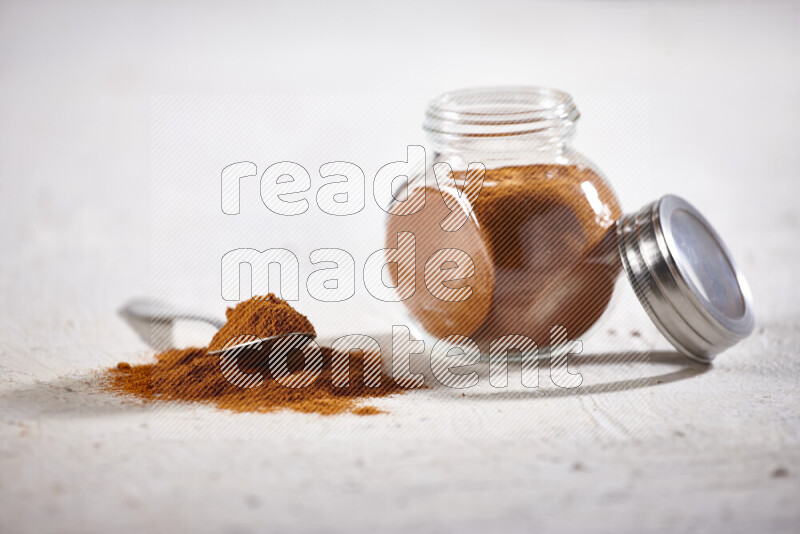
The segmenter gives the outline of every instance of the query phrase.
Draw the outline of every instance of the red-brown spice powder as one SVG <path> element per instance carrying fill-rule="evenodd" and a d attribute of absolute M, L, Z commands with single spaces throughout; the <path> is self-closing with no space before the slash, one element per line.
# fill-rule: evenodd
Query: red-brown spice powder
<path fill-rule="evenodd" d="M 227 322 L 212 339 L 208 347 L 208 351 L 216 351 L 224 348 L 230 343 L 244 336 L 252 336 L 263 338 L 290 333 L 307 333 L 316 335 L 316 331 L 307 317 L 299 313 L 284 300 L 271 293 L 265 296 L 258 296 L 242 302 L 233 308 L 228 308 L 226 312 Z"/>
<path fill-rule="evenodd" d="M 123 361 L 105 372 L 105 388 L 113 393 L 134 396 L 146 402 L 167 401 L 207 402 L 218 408 L 238 412 L 270 412 L 283 410 L 330 415 L 348 412 L 363 416 L 384 413 L 374 406 L 363 404 L 367 399 L 384 397 L 405 392 L 389 375 L 381 373 L 379 387 L 365 386 L 364 362 L 368 355 L 356 352 L 349 355 L 349 386 L 340 387 L 334 386 L 331 362 L 334 354 L 330 348 L 322 348 L 324 365 L 319 375 L 308 387 L 293 388 L 282 385 L 271 378 L 267 362 L 258 362 L 241 368 L 242 372 L 260 372 L 264 379 L 263 384 L 250 388 L 238 387 L 228 382 L 221 372 L 219 356 L 208 353 L 223 347 L 230 339 L 245 335 L 264 337 L 295 332 L 315 332 L 311 323 L 282 299 L 272 294 L 245 301 L 227 311 L 228 322 L 214 337 L 208 348 L 171 349 L 157 354 L 153 363 L 133 366 Z M 289 359 L 289 371 L 303 374 L 304 362 L 301 356 Z"/>

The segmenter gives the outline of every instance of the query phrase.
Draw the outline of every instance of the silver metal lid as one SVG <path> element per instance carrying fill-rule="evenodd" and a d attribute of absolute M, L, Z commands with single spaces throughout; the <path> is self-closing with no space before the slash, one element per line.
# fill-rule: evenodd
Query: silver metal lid
<path fill-rule="evenodd" d="M 755 326 L 749 287 L 721 239 L 705 218 L 690 204 L 677 196 L 667 195 L 636 213 L 625 215 L 617 224 L 618 246 L 626 273 L 640 301 L 653 321 L 662 333 L 677 349 L 696 360 L 709 363 L 716 355 L 748 336 Z"/>

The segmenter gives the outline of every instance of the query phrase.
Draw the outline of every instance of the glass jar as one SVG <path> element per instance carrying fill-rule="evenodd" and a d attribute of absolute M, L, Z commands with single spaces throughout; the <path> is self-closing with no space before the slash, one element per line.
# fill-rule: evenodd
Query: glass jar
<path fill-rule="evenodd" d="M 482 345 L 501 336 L 520 335 L 530 338 L 540 347 L 549 346 L 552 326 L 563 327 L 572 339 L 582 335 L 598 320 L 608 306 L 618 274 L 625 270 L 646 310 L 669 339 L 686 353 L 704 360 L 750 333 L 752 322 L 748 290 L 721 241 L 702 216 L 683 201 L 657 202 L 639 213 L 624 218 L 618 200 L 599 168 L 570 145 L 580 113 L 569 95 L 560 91 L 534 87 L 468 89 L 444 94 L 430 102 L 424 124 L 433 150 L 424 173 L 409 178 L 407 192 L 397 191 L 387 224 L 387 246 L 397 248 L 401 239 L 413 239 L 416 280 L 414 291 L 401 296 L 414 320 L 432 336 L 466 335 Z M 682 233 L 683 252 L 665 250 L 654 257 L 635 217 L 642 215 L 655 234 L 663 231 L 658 220 L 662 208 L 692 213 L 706 231 L 684 222 L 673 225 Z M 659 260 L 671 269 L 676 260 L 684 266 L 673 270 L 668 299 L 656 301 L 665 290 L 657 285 Z M 702 262 L 710 239 L 723 259 L 710 268 Z M 689 314 L 679 292 L 685 287 L 695 298 L 688 305 L 704 309 Z M 712 287 L 727 264 L 732 275 L 724 288 Z M 709 323 L 705 337 L 696 335 L 698 314 Z M 715 310 L 721 308 L 730 321 L 724 325 Z M 397 268 L 388 270 L 396 285 L 400 276 Z"/>

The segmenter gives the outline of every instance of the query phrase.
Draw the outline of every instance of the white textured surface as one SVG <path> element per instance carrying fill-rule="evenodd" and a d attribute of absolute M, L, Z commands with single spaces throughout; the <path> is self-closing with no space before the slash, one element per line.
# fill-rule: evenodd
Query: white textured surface
<path fill-rule="evenodd" d="M 236 3 L 221 7 L 171 3 L 167 5 L 2 2 L 0 8 L 0 163 L 3 308 L 0 317 L 0 532 L 409 530 L 619 532 L 680 531 L 797 531 L 800 526 L 800 308 L 795 280 L 800 257 L 800 211 L 797 204 L 800 15 L 796 4 L 491 4 L 461 10 L 404 3 L 387 12 L 371 6 L 285 8 Z M 151 190 L 163 167 L 150 168 L 151 95 L 178 93 L 249 93 L 253 123 L 246 123 L 240 153 L 262 167 L 279 158 L 308 162 L 309 170 L 330 159 L 352 159 L 373 176 L 378 163 L 398 159 L 405 145 L 420 141 L 418 128 L 425 99 L 443 90 L 476 84 L 533 83 L 561 87 L 575 94 L 584 116 L 578 145 L 608 173 L 628 210 L 667 192 L 679 193 L 698 204 L 727 239 L 753 287 L 759 323 L 756 334 L 706 369 L 674 356 L 625 291 L 585 353 L 613 348 L 634 353 L 625 364 L 600 364 L 590 357 L 574 363 L 587 382 L 575 394 L 563 394 L 546 383 L 536 392 L 497 393 L 485 383 L 464 393 L 435 389 L 377 401 L 390 416 L 224 415 L 196 405 L 144 408 L 97 392 L 91 373 L 120 360 L 145 361 L 150 353 L 114 312 L 127 298 L 151 292 L 165 281 L 152 275 L 164 262 L 150 256 L 153 247 Z M 210 140 L 198 134 L 185 142 L 195 152 L 176 152 L 175 178 L 189 198 L 214 197 L 218 172 L 234 155 L 208 152 Z M 384 333 L 401 311 L 358 299 L 339 313 L 306 299 L 299 306 L 332 333 L 355 322 L 372 333 Z M 379 248 L 382 221 L 375 219 L 355 234 L 344 224 L 313 235 L 308 226 L 274 237 L 302 250 L 335 235 L 345 246 Z M 247 137 L 277 135 L 254 108 L 301 100 L 314 110 L 296 118 L 280 144 L 248 145 Z M 222 304 L 205 294 L 218 290 L 212 283 L 189 295 L 159 287 L 169 298 L 219 315 Z M 179 201 L 180 217 L 164 222 L 172 233 L 207 222 Z M 204 283 L 206 260 L 185 277 Z M 243 124 L 228 112 L 210 124 Z"/>

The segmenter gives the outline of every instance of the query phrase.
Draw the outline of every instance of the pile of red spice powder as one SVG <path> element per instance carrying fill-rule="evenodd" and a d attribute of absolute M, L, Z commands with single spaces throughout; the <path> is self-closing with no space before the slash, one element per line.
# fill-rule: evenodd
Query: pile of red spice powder
<path fill-rule="evenodd" d="M 287 409 L 300 412 L 330 415 L 348 412 L 358 415 L 371 415 L 383 413 L 374 406 L 363 404 L 366 399 L 382 397 L 406 392 L 389 376 L 381 372 L 379 387 L 368 387 L 365 383 L 364 360 L 376 356 L 355 352 L 350 354 L 349 385 L 341 387 L 334 386 L 331 362 L 334 354 L 330 348 L 322 348 L 324 364 L 319 376 L 308 386 L 301 388 L 290 388 L 272 380 L 266 361 L 250 362 L 242 371 L 248 373 L 259 372 L 264 379 L 262 384 L 249 388 L 242 388 L 232 384 L 224 377 L 220 368 L 220 356 L 208 353 L 223 348 L 233 339 L 243 336 L 265 337 L 296 332 L 316 333 L 306 317 L 296 311 L 284 300 L 270 294 L 263 297 L 255 297 L 227 310 L 227 323 L 213 338 L 208 348 L 171 349 L 157 354 L 153 363 L 133 366 L 123 362 L 105 372 L 105 388 L 113 393 L 134 396 L 146 402 L 163 401 L 183 401 L 209 403 L 221 409 L 243 412 L 269 412 Z M 301 357 L 290 359 L 289 370 L 294 373 L 303 372 L 304 363 Z"/>
<path fill-rule="evenodd" d="M 251 336 L 263 338 L 290 333 L 308 333 L 316 335 L 316 331 L 307 317 L 299 313 L 284 300 L 271 293 L 262 297 L 254 297 L 246 301 L 239 303 L 236 307 L 227 309 L 226 314 L 227 322 L 212 339 L 208 347 L 208 351 L 217 351 L 227 347 L 231 342 L 238 343 L 238 338 L 246 338 Z"/>

